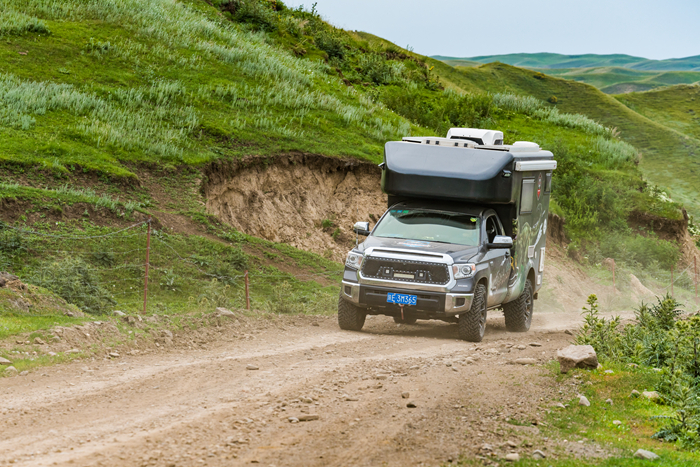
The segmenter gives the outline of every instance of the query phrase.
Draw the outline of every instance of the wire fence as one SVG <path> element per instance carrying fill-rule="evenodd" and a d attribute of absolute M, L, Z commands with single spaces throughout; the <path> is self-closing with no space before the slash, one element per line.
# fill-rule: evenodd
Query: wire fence
<path fill-rule="evenodd" d="M 239 305 L 250 309 L 250 282 L 261 284 L 265 281 L 319 279 L 339 283 L 342 271 L 294 274 L 275 271 L 237 269 L 233 266 L 218 269 L 210 264 L 214 261 L 229 265 L 210 251 L 208 255 L 198 255 L 198 248 L 206 245 L 192 244 L 193 238 L 183 239 L 154 229 L 150 219 L 116 231 L 65 235 L 22 228 L 0 223 L 0 233 L 11 233 L 0 239 L 0 253 L 7 251 L 22 252 L 27 259 L 35 262 L 23 278 L 26 282 L 48 288 L 88 313 L 106 307 L 120 307 L 148 312 L 149 298 L 156 289 L 159 293 L 178 290 L 178 282 L 193 277 L 209 281 L 214 280 L 227 285 L 245 286 L 245 301 Z M 240 265 L 248 262 L 244 254 L 233 245 L 226 245 L 231 247 L 231 262 Z"/>

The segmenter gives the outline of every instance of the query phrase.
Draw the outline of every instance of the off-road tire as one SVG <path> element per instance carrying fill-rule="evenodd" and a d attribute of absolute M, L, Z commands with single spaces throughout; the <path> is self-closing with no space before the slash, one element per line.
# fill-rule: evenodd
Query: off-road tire
<path fill-rule="evenodd" d="M 484 336 L 486 324 L 487 310 L 487 302 L 486 287 L 482 284 L 477 284 L 471 309 L 467 312 L 459 315 L 458 326 L 458 332 L 460 339 L 471 342 L 481 342 Z"/>
<path fill-rule="evenodd" d="M 510 332 L 526 332 L 530 329 L 534 305 L 533 289 L 531 281 L 528 279 L 522 294 L 515 300 L 503 305 L 506 329 Z"/>
<path fill-rule="evenodd" d="M 366 314 L 362 308 L 355 305 L 346 300 L 340 295 L 338 303 L 338 323 L 340 328 L 344 330 L 357 331 L 361 331 L 366 319 Z"/>
<path fill-rule="evenodd" d="M 400 316 L 394 316 L 393 319 L 395 323 L 400 324 L 412 325 L 416 323 L 418 318 L 405 316 L 403 320 Z"/>

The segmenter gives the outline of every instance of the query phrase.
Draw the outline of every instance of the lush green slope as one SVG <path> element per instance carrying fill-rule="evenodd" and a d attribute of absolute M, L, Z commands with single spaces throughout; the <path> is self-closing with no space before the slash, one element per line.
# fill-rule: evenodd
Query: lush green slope
<path fill-rule="evenodd" d="M 610 96 L 587 84 L 548 76 L 538 72 L 496 63 L 473 68 L 459 69 L 475 86 L 490 92 L 512 92 L 524 95 L 529 95 L 545 100 L 556 97 L 556 107 L 564 112 L 581 113 L 619 131 L 622 138 L 642 150 L 642 162 L 640 167 L 650 181 L 671 190 L 674 198 L 682 202 L 695 217 L 700 217 L 700 194 L 697 188 L 700 184 L 700 142 L 637 113 Z"/>
<path fill-rule="evenodd" d="M 181 3 L 162 0 L 113 2 L 95 0 L 56 3 L 5 1 L 6 6 L 17 8 L 42 26 L 20 35 L 8 35 L 0 50 L 0 98 L 4 103 L 0 117 L 0 158 L 6 161 L 44 164 L 58 170 L 94 170 L 120 176 L 132 175 L 124 161 L 150 161 L 162 164 L 200 164 L 221 157 L 233 157 L 245 153 L 265 154 L 288 151 L 303 151 L 377 159 L 384 141 L 410 132 L 406 122 L 367 99 L 358 99 L 356 92 L 330 73 L 328 65 L 318 60 L 300 60 L 286 50 L 269 44 L 261 33 L 233 27 L 215 9 L 200 1 Z M 10 23 L 0 23 L 0 34 L 7 33 Z"/>
<path fill-rule="evenodd" d="M 700 56 L 696 56 L 677 59 L 653 60 L 621 54 L 600 55 L 596 54 L 568 55 L 549 53 L 522 53 L 518 54 L 493 55 L 461 58 L 440 56 L 433 56 L 433 58 L 444 61 L 464 60 L 473 62 L 484 63 L 500 62 L 519 67 L 534 68 L 550 68 L 555 69 L 574 68 L 611 67 L 622 67 L 640 70 L 671 71 L 700 71 Z"/>
<path fill-rule="evenodd" d="M 700 139 L 700 86 L 685 86 L 681 85 L 648 92 L 623 94 L 614 97 L 631 109 L 644 116 L 667 127 L 672 128 L 686 135 L 696 139 Z"/>
<path fill-rule="evenodd" d="M 608 94 L 618 94 L 630 92 L 644 91 L 665 86 L 681 84 L 691 84 L 700 82 L 700 72 L 672 71 L 661 72 L 655 71 L 643 71 L 617 67 L 603 67 L 597 68 L 547 69 L 542 71 L 549 75 L 582 82 L 593 85 Z"/>

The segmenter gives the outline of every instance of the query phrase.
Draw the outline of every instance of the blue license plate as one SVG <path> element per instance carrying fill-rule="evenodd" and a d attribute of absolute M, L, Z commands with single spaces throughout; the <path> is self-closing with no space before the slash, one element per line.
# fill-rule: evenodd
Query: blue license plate
<path fill-rule="evenodd" d="M 396 293 L 387 293 L 387 302 L 402 305 L 417 305 L 417 295 L 412 295 Z"/>

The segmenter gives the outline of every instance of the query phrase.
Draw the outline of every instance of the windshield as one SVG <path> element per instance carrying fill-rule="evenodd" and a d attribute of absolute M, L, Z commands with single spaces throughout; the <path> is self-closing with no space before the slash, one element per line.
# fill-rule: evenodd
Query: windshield
<path fill-rule="evenodd" d="M 372 235 L 378 237 L 448 243 L 470 246 L 479 246 L 480 219 L 475 216 L 461 213 L 457 213 L 419 209 L 392 209 L 375 228 Z"/>

